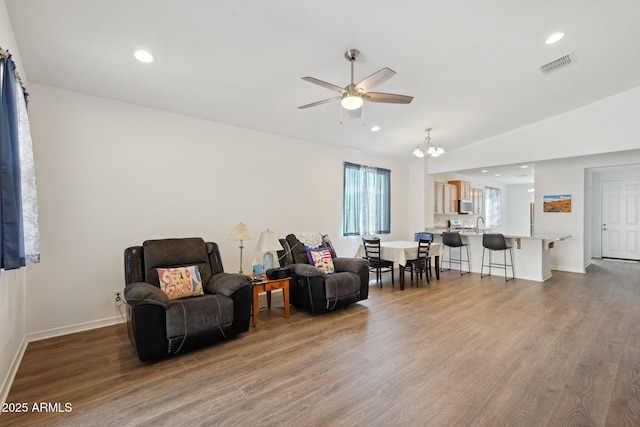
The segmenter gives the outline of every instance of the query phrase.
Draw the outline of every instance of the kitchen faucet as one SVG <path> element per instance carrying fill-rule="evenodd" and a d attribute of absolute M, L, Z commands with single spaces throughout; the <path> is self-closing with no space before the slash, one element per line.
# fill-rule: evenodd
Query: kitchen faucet
<path fill-rule="evenodd" d="M 478 233 L 480 232 L 479 225 L 479 220 L 482 220 L 484 226 L 486 227 L 486 223 L 483 217 L 482 216 L 478 216 L 476 220 L 476 232 Z"/>

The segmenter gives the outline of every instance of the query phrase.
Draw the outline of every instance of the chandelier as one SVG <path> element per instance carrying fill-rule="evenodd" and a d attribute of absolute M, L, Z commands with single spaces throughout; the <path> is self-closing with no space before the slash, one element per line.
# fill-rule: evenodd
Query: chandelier
<path fill-rule="evenodd" d="M 437 157 L 445 153 L 445 150 L 439 144 L 437 147 L 432 144 L 430 136 L 430 132 L 433 128 L 426 128 L 427 136 L 423 144 L 419 144 L 413 152 L 413 156 L 414 155 L 419 158 L 424 158 L 425 154 L 433 157 Z"/>

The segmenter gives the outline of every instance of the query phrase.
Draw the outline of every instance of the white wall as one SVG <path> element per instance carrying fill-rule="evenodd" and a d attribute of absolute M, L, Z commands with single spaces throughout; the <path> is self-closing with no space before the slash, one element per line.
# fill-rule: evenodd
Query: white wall
<path fill-rule="evenodd" d="M 0 271 L 0 399 L 0 403 L 5 402 L 11 383 L 16 372 L 23 353 L 26 347 L 25 304 L 27 288 L 27 277 L 26 273 L 27 267 L 16 271 Z M 0 46 L 11 53 L 23 83 L 27 84 L 27 77 L 22 67 L 21 61 L 5 2 L 0 0 Z"/>
<path fill-rule="evenodd" d="M 358 238 L 341 238 L 343 161 L 392 169 L 392 234 L 383 238 L 405 238 L 408 232 L 408 169 L 404 163 L 165 112 L 40 85 L 32 84 L 30 108 L 39 193 L 42 262 L 32 268 L 28 298 L 28 330 L 34 337 L 49 336 L 118 321 L 111 291 L 124 288 L 123 253 L 125 248 L 153 238 L 199 236 L 219 243 L 226 271 L 237 272 L 239 260 L 238 242 L 226 240 L 234 225 L 242 221 L 248 225 L 256 239 L 245 243 L 243 271 L 249 271 L 253 257 L 260 260 L 263 254 L 254 251 L 260 231 L 270 228 L 279 236 L 298 231 L 321 231 L 329 234 L 340 256 L 353 256 L 360 242 Z"/>
<path fill-rule="evenodd" d="M 516 235 L 523 235 L 525 236 L 530 234 L 530 203 L 534 202 L 534 195 L 528 191 L 534 184 L 523 184 L 521 185 L 507 185 L 506 190 L 507 196 L 505 206 L 507 222 L 507 226 L 506 230 L 507 234 Z"/>
<path fill-rule="evenodd" d="M 535 203 L 536 235 L 552 235 L 571 234 L 571 238 L 563 242 L 559 242 L 552 252 L 551 263 L 553 268 L 571 271 L 584 272 L 584 268 L 591 263 L 593 234 L 591 223 L 596 220 L 591 214 L 593 207 L 591 199 L 591 190 L 585 187 L 585 182 L 589 182 L 586 177 L 589 169 L 599 167 L 636 164 L 640 163 L 640 150 L 633 150 L 624 152 L 577 157 L 569 159 L 561 159 L 536 163 Z M 544 213 L 542 205 L 543 195 L 570 194 L 572 198 L 572 213 Z"/>
<path fill-rule="evenodd" d="M 425 166 L 423 161 L 417 160 L 410 163 L 409 168 L 409 178 L 411 185 L 406 191 L 409 193 L 408 203 L 409 225 L 409 229 L 417 231 L 424 230 L 425 219 L 424 215 L 425 209 L 425 194 L 424 190 L 425 172 L 424 173 Z"/>
<path fill-rule="evenodd" d="M 466 146 L 460 149 L 447 151 L 446 155 L 428 159 L 427 168 L 430 174 L 519 163 L 527 163 L 595 154 L 602 154 L 637 149 L 640 138 L 640 129 L 637 125 L 637 117 L 640 110 L 640 87 L 638 87 L 579 108 Z"/>

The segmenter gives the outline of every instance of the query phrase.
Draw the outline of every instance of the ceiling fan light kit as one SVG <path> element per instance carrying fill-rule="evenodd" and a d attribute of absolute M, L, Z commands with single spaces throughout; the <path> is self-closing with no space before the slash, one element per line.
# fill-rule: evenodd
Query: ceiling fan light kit
<path fill-rule="evenodd" d="M 343 95 L 341 102 L 342 107 L 348 110 L 356 110 L 362 106 L 364 101 L 363 101 L 362 97 L 358 95 L 353 95 L 347 93 Z"/>
<path fill-rule="evenodd" d="M 318 101 L 298 107 L 304 109 L 340 100 L 342 108 L 352 111 L 362 107 L 364 102 L 390 103 L 399 104 L 409 104 L 414 97 L 402 95 L 374 92 L 370 92 L 370 90 L 385 82 L 396 74 L 393 70 L 386 68 L 381 69 L 362 80 L 356 84 L 354 82 L 354 64 L 360 53 L 358 49 L 349 49 L 344 55 L 351 65 L 351 81 L 349 85 L 342 87 L 311 77 L 302 77 L 302 79 L 309 82 L 341 94 L 341 96 Z"/>
<path fill-rule="evenodd" d="M 409 104 L 413 100 L 412 96 L 401 95 L 388 93 L 374 92 L 369 91 L 385 82 L 395 75 L 395 71 L 385 67 L 370 75 L 355 85 L 354 80 L 354 64 L 360 54 L 359 49 L 348 49 L 343 56 L 350 62 L 351 74 L 350 84 L 343 88 L 333 84 L 308 76 L 301 79 L 341 94 L 340 96 L 318 101 L 298 107 L 304 109 L 340 100 L 341 107 L 348 111 L 351 118 L 362 118 L 364 126 L 363 107 L 364 102 L 403 104 Z M 445 152 L 441 146 L 432 146 L 429 133 L 424 144 L 424 150 L 419 144 L 413 152 L 416 157 L 422 158 L 426 155 L 437 157 Z M 342 117 L 339 122 L 342 124 Z M 426 131 L 430 132 L 431 128 Z"/>

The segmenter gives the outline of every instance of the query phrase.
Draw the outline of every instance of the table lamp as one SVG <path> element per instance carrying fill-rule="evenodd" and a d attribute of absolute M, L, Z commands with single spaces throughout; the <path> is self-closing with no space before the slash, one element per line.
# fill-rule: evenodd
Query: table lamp
<path fill-rule="evenodd" d="M 251 234 L 248 229 L 247 225 L 243 223 L 238 223 L 234 228 L 229 236 L 228 240 L 240 241 L 240 266 L 239 273 L 241 274 L 243 273 L 242 268 L 242 263 L 243 241 L 246 240 L 252 240 L 253 238 Z"/>
<path fill-rule="evenodd" d="M 264 253 L 263 262 L 263 268 L 266 272 L 267 269 L 274 268 L 274 258 L 271 252 L 274 251 L 283 250 L 284 249 L 276 237 L 275 233 L 272 231 L 267 229 L 266 231 L 262 231 L 257 245 L 255 249 L 256 250 Z"/>

